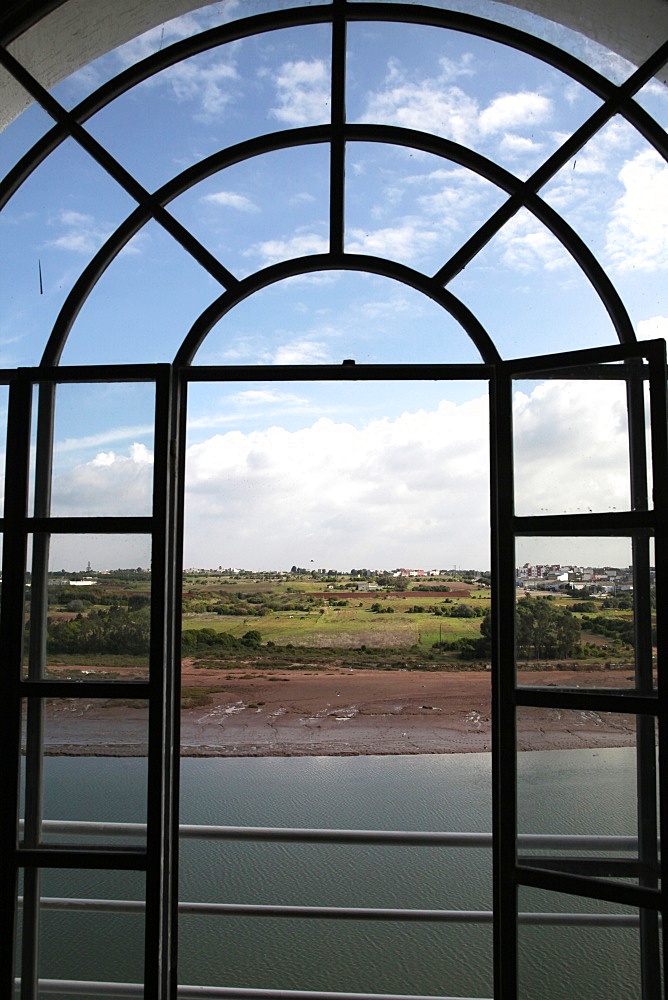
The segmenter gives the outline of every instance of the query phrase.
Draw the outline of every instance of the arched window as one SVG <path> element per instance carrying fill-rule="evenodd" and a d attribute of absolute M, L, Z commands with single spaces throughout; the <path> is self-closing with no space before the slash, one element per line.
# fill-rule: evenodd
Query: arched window
<path fill-rule="evenodd" d="M 661 996 L 667 920 L 659 841 L 668 821 L 661 777 L 667 759 L 664 663 L 667 496 L 665 368 L 668 150 L 665 77 L 668 46 L 660 32 L 637 66 L 574 31 L 517 8 L 489 3 L 266 2 L 219 4 L 183 12 L 115 48 L 87 37 L 102 55 L 67 77 L 17 35 L 0 52 L 4 91 L 23 112 L 0 135 L 1 381 L 6 434 L 1 620 L 3 729 L 0 977 L 7 996 L 209 996 L 323 994 L 464 996 L 465 986 L 500 1000 L 591 993 L 594 964 L 574 952 L 573 939 L 632 956 L 604 982 L 605 996 Z M 297 536 L 317 546 L 318 565 L 366 560 L 464 552 L 491 577 L 492 603 L 484 628 L 491 667 L 491 831 L 387 829 L 307 829 L 301 820 L 194 828 L 178 813 L 183 565 L 214 567 L 246 560 L 276 570 Z M 179 845 L 199 836 L 224 844 L 214 883 L 241 843 L 253 842 L 248 865 L 281 865 L 261 844 L 376 845 L 387 883 L 406 850 L 491 852 L 488 905 L 476 910 L 445 884 L 433 904 L 360 905 L 235 899 L 216 889 L 211 900 L 178 900 Z M 622 767 L 589 754 L 570 805 L 555 782 L 540 787 L 520 752 L 546 720 L 567 748 L 599 724 L 609 736 L 592 746 L 631 746 Z M 382 986 L 340 930 L 370 923 L 427 929 L 425 937 L 369 943 L 382 957 L 458 953 L 430 978 L 410 967 Z M 301 923 L 309 930 L 276 935 L 267 968 L 211 964 L 217 933 L 228 949 L 259 956 L 263 927 Z M 550 600 L 521 594 L 549 576 L 566 594 L 586 585 L 613 597 L 550 612 Z M 606 667 L 579 686 L 570 622 Z M 298 974 L 315 926 L 321 950 L 303 979 L 271 971 L 280 958 Z M 102 714 L 109 743 L 92 758 L 86 720 Z M 544 658 L 567 661 L 562 678 L 525 669 Z M 182 962 L 194 976 L 179 977 L 177 934 L 187 924 L 190 951 Z M 90 915 L 90 939 L 68 923 L 72 911 Z M 280 468 L 303 461 L 302 475 L 282 487 Z M 53 25 L 71 25 L 67 3 L 55 6 Z M 530 958 L 535 947 L 548 957 L 540 978 Z M 212 443 L 221 427 L 238 458 Z M 199 931 L 203 919 L 244 931 Z M 62 816 L 61 798 L 81 803 L 76 816 Z M 629 806 L 616 800 L 626 779 L 633 783 Z M 346 419 L 364 400 L 366 425 Z M 66 934 L 77 936 L 78 957 L 67 955 Z M 345 977 L 329 969 L 354 953 Z M 581 825 L 585 791 L 594 803 Z M 264 634 L 246 629 L 248 647 Z"/>

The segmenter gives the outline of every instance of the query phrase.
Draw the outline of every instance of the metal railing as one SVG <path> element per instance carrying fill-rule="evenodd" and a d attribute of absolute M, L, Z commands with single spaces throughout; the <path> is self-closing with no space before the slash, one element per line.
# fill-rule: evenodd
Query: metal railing
<path fill-rule="evenodd" d="M 218 826 L 184 824 L 179 827 L 180 840 L 210 840 L 427 846 L 474 849 L 492 849 L 492 834 L 485 832 L 438 832 Z M 179 914 L 190 915 L 356 920 L 411 921 L 488 925 L 493 923 L 492 910 L 461 910 L 310 906 L 191 902 L 181 901 L 178 905 Z M 478 1000 L 482 998 L 412 997 L 391 995 L 182 985 L 177 990 L 178 1000 L 206 1000 L 210 998 L 274 1000 Z M 598 856 L 612 853 L 637 854 L 639 840 L 632 836 L 611 836 L 519 834 L 518 848 L 525 851 L 595 852 Z M 518 922 L 525 925 L 634 928 L 639 926 L 639 914 L 600 913 L 524 912 L 518 915 Z M 42 822 L 42 834 L 82 838 L 123 838 L 140 839 L 146 836 L 146 824 L 48 820 Z M 144 997 L 142 984 L 39 979 L 40 995 L 103 997 Z M 51 897 L 41 897 L 40 905 L 43 910 L 118 913 L 143 913 L 146 904 L 140 900 Z"/>

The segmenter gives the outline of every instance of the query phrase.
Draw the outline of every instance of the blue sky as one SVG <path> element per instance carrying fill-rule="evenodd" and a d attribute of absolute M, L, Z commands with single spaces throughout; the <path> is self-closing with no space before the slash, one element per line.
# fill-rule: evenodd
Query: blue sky
<path fill-rule="evenodd" d="M 186 564 L 268 566 L 317 565 L 488 565 L 486 386 L 476 383 L 355 386 L 251 383 L 192 387 L 189 427 Z M 346 112 L 350 121 L 390 123 L 428 131 L 467 145 L 523 180 L 596 109 L 599 100 L 554 69 L 486 40 L 430 28 L 362 23 L 351 26 L 348 41 Z M 150 191 L 222 147 L 266 132 L 329 121 L 329 32 L 325 25 L 268 33 L 194 57 L 134 89 L 88 122 L 87 128 Z M 339 363 L 350 356 L 360 362 L 476 362 L 479 355 L 455 320 L 405 285 L 378 276 L 326 271 L 284 281 L 242 303 L 217 323 L 195 358 L 195 364 Z M 87 261 L 134 207 L 133 201 L 71 140 L 35 172 L 0 213 L 0 366 L 35 365 L 61 307 Z M 640 339 L 668 333 L 668 168 L 640 135 L 616 118 L 543 189 L 543 198 L 569 222 L 598 257 L 621 292 Z M 432 274 L 505 199 L 495 186 L 443 158 L 387 145 L 351 142 L 346 155 L 346 251 L 376 254 Z M 615 339 L 610 320 L 587 281 L 551 233 L 529 212 L 519 213 L 448 287 L 481 319 L 504 358 L 609 343 Z M 328 149 L 323 145 L 266 154 L 223 170 L 172 201 L 169 209 L 235 276 L 242 277 L 276 261 L 328 249 Z M 143 228 L 109 267 L 77 317 L 62 359 L 66 364 L 169 361 L 197 316 L 221 289 L 155 222 Z M 152 454 L 151 393 L 143 387 L 68 387 L 59 397 L 54 513 L 146 513 Z M 531 461 L 522 480 L 529 505 L 542 510 L 549 482 L 582 484 L 552 498 L 571 509 L 610 509 L 624 503 L 625 431 L 609 386 L 591 384 L 585 395 L 574 386 L 528 387 L 518 397 L 518 436 L 529 434 Z M 248 10 L 228 1 L 162 25 L 58 84 L 53 93 L 68 108 L 141 56 Z M 520 26 L 559 42 L 616 81 L 633 68 L 570 32 L 503 8 Z M 32 106 L 0 136 L 0 163 L 6 168 L 50 125 L 47 115 Z M 668 119 L 667 88 L 651 83 L 641 101 L 662 123 Z M 596 457 L 614 454 L 613 467 L 595 464 L 578 436 L 595 425 Z M 572 561 L 562 542 L 541 543 L 534 560 Z M 126 550 L 91 542 L 91 562 L 107 563 Z M 609 562 L 627 556 L 608 547 Z"/>

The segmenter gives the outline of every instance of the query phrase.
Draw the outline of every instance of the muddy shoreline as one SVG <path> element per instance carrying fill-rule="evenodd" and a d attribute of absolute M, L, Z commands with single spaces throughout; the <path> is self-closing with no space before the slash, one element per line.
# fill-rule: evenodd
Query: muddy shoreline
<path fill-rule="evenodd" d="M 206 691 L 208 703 L 181 710 L 181 757 L 270 756 L 332 756 L 488 752 L 491 748 L 491 680 L 489 671 L 385 671 L 344 669 L 263 671 L 243 668 L 204 670 L 188 665 L 184 667 L 183 686 Z M 94 702 L 83 699 L 61 699 L 48 704 L 43 751 L 48 755 L 97 756 L 142 756 L 146 754 L 148 713 L 144 703 L 116 706 L 107 701 Z M 517 714 L 518 746 L 521 751 L 631 746 L 635 744 L 635 719 L 634 715 L 545 709 L 519 709 Z M 519 674 L 520 684 L 555 687 L 620 688 L 633 686 L 630 671 L 529 671 Z"/>

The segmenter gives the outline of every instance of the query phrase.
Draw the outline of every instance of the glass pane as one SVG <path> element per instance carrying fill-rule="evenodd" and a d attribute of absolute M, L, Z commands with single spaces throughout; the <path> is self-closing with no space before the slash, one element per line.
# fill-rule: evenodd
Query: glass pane
<path fill-rule="evenodd" d="M 388 144 L 355 142 L 347 144 L 346 189 L 346 252 L 368 254 L 391 259 L 431 274 L 437 271 L 450 257 L 506 199 L 506 193 L 471 170 L 443 158 Z"/>
<path fill-rule="evenodd" d="M 666 246 L 663 225 L 657 206 L 663 204 L 668 168 L 659 153 L 624 119 L 619 116 L 614 118 L 589 141 L 549 182 L 542 193 L 546 201 L 572 226 L 609 273 L 640 338 L 668 314 L 668 292 L 663 282 L 656 280 L 657 268 L 665 266 Z"/>
<path fill-rule="evenodd" d="M 609 315 L 593 286 L 561 242 L 532 213 L 522 209 L 497 233 L 450 283 L 448 288 L 470 308 L 488 332 L 502 357 L 517 358 L 609 344 L 618 340 Z"/>
<path fill-rule="evenodd" d="M 26 637 L 24 651 L 24 676 L 65 680 L 106 680 L 130 681 L 147 679 L 150 631 L 150 539 L 144 535 L 54 535 L 50 537 L 39 535 L 32 541 L 26 591 Z M 41 568 L 46 563 L 49 568 L 43 586 Z"/>
<path fill-rule="evenodd" d="M 52 516 L 146 516 L 152 513 L 155 391 L 153 384 L 133 383 L 58 384 L 56 391 L 54 438 L 50 512 Z"/>
<path fill-rule="evenodd" d="M 638 539 L 634 550 L 628 537 L 527 537 L 517 538 L 516 557 L 516 651 L 518 670 L 524 678 L 520 683 L 548 684 L 560 687 L 651 689 L 656 686 L 656 600 L 652 550 L 646 539 Z M 647 611 L 635 612 L 636 598 Z M 574 555 L 582 562 L 570 562 Z M 638 566 L 634 572 L 634 554 Z"/>
<path fill-rule="evenodd" d="M 196 185 L 171 203 L 169 211 L 236 276 L 242 277 L 280 261 L 329 251 L 329 186 L 330 150 L 324 143 L 270 152 L 231 166 Z"/>
<path fill-rule="evenodd" d="M 655 816 L 657 785 L 653 772 L 655 752 L 654 727 L 649 723 L 649 746 L 641 746 L 643 740 L 632 738 L 629 729 L 620 737 L 619 732 L 634 723 L 632 718 L 615 713 L 613 717 L 590 711 L 522 707 L 516 711 L 519 732 L 546 730 L 546 734 L 527 742 L 526 735 L 518 738 L 518 821 L 520 862 L 528 866 L 590 877 L 656 885 L 656 842 L 651 836 L 639 846 L 637 839 L 641 811 L 640 794 L 645 802 L 647 831 L 653 830 L 651 817 Z M 649 760 L 649 766 L 643 769 L 640 784 L 637 775 L 637 758 L 641 755 Z M 551 743 L 559 749 L 542 749 Z M 530 747 L 534 752 L 520 752 Z"/>
<path fill-rule="evenodd" d="M 630 490 L 629 443 L 626 386 L 624 381 L 583 381 L 564 378 L 530 382 L 516 379 L 514 386 L 513 426 L 514 434 L 515 508 L 517 515 L 581 513 L 630 509 Z"/>
<path fill-rule="evenodd" d="M 120 96 L 91 119 L 86 127 L 147 187 L 154 190 L 190 166 L 219 151 L 259 135 L 291 127 L 329 123 L 331 94 L 330 72 L 331 30 L 327 24 L 272 31 L 218 46 L 196 54 L 164 69 Z M 135 53 L 147 56 L 161 31 L 156 28 L 152 39 L 138 39 L 121 50 L 120 59 Z M 170 24 L 160 26 L 166 38 L 176 39 Z"/>
<path fill-rule="evenodd" d="M 0 145 L 0 177 L 4 177 L 18 161 L 53 125 L 53 121 L 37 104 L 32 104 L 23 111 L 2 130 L 3 141 Z M 4 69 L 0 69 L 0 87 L 7 103 L 0 112 L 0 128 L 6 124 L 4 112 L 10 105 L 9 93 L 13 90 L 19 94 L 19 85 L 9 79 Z"/>
<path fill-rule="evenodd" d="M 586 997 L 590 1000 L 640 1000 L 641 995 L 638 911 L 591 899 L 519 887 L 519 910 L 527 915 L 520 918 L 519 937 L 519 997 L 523 1000 L 569 1000 L 574 997 Z M 573 922 L 556 925 L 545 922 L 533 923 L 536 914 L 556 914 L 573 914 Z M 586 923 L 586 914 L 593 918 Z"/>
<path fill-rule="evenodd" d="M 187 915 L 181 918 L 179 939 L 182 957 L 178 963 L 181 981 L 193 985 L 219 985 L 257 989 L 307 990 L 394 995 L 436 995 L 490 997 L 492 992 L 491 960 L 493 932 L 489 926 L 421 924 L 411 921 L 407 933 L 398 922 L 362 923 L 352 920 L 319 920 L 317 932 L 311 919 L 264 919 L 260 921 L 237 917 L 226 925 L 226 939 L 231 945 L 225 952 L 224 968 L 220 945 L 220 918 Z M 258 937 L 263 941 L 258 950 Z"/>
<path fill-rule="evenodd" d="M 24 699 L 22 747 L 24 752 L 21 780 L 21 819 L 27 821 L 23 835 L 30 847 L 40 843 L 70 845 L 85 843 L 98 848 L 112 848 L 115 844 L 145 842 L 145 829 L 132 826 L 114 830 L 100 829 L 99 824 L 142 824 L 146 822 L 148 702 L 142 699 L 63 698 Z M 40 771 L 44 789 L 39 796 Z M 72 821 L 85 826 L 72 829 Z"/>
<path fill-rule="evenodd" d="M 145 875 L 133 872 L 47 869 L 41 871 L 39 881 L 42 900 L 40 909 L 38 974 L 41 979 L 71 980 L 87 982 L 143 983 Z M 130 901 L 126 913 L 121 909 L 104 912 L 101 902 L 106 900 Z M 71 996 L 70 991 L 66 990 L 60 996 Z"/>
<path fill-rule="evenodd" d="M 348 35 L 349 83 L 347 97 L 348 114 L 352 121 L 381 123 L 418 129 L 458 142 L 495 161 L 518 176 L 528 177 L 595 108 L 599 100 L 550 66 L 516 50 L 479 37 L 421 25 L 364 23 L 350 25 Z"/>
<path fill-rule="evenodd" d="M 136 205 L 100 166 L 72 140 L 66 140 L 28 178 L 3 209 L 0 231 L 0 255 L 4 263 L 0 275 L 0 299 L 3 305 L 2 334 L 8 338 L 7 361 L 11 366 L 38 364 L 61 309 L 88 260 L 104 243 L 112 231 Z"/>
<path fill-rule="evenodd" d="M 221 290 L 208 273 L 157 223 L 148 221 L 118 253 L 87 297 L 75 321 L 63 351 L 63 364 L 117 364 L 167 362 L 172 360 L 186 333 L 201 313 Z"/>
<path fill-rule="evenodd" d="M 636 96 L 636 100 L 664 129 L 668 128 L 668 86 L 655 77 L 640 90 Z"/>
<path fill-rule="evenodd" d="M 614 82 L 621 83 L 630 75 L 635 67 L 628 61 L 576 30 L 571 29 L 555 20 L 548 20 L 528 10 L 491 0 L 430 0 L 429 6 L 450 11 L 461 12 L 487 18 L 495 24 L 506 24 L 524 31 L 536 38 L 544 39 L 578 58 Z M 647 47 L 644 59 L 652 55 L 654 34 L 648 30 L 647 37 L 642 39 Z M 410 0 L 411 3 L 421 3 L 423 0 Z M 390 0 L 391 3 L 398 3 L 404 0 Z M 373 2 L 373 0 L 361 0 L 361 2 Z"/>
<path fill-rule="evenodd" d="M 277 283 L 259 291 L 226 314 L 212 329 L 196 355 L 196 364 L 340 364 L 345 359 L 354 359 L 358 363 L 480 363 L 480 351 L 458 322 L 441 306 L 405 285 L 384 277 L 358 273 L 327 271 L 301 276 Z M 410 382 L 402 385 L 402 393 L 413 394 Z M 272 393 L 281 397 L 284 391 L 274 387 Z M 367 393 L 375 392 L 369 384 Z"/>

